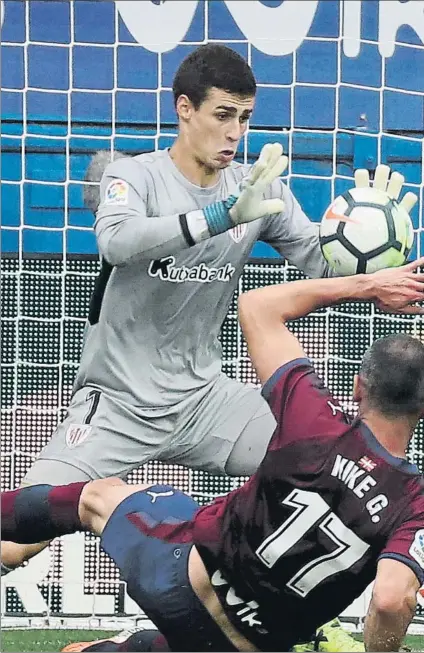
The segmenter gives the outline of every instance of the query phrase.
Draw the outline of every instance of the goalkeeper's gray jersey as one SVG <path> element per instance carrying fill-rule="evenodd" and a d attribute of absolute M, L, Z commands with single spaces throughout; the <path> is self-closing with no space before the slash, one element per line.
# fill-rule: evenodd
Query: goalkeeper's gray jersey
<path fill-rule="evenodd" d="M 319 247 L 318 226 L 310 222 L 285 184 L 279 179 L 270 187 L 269 196 L 282 196 L 286 207 L 284 213 L 243 225 L 189 248 L 181 230 L 178 214 L 198 209 L 229 196 L 249 167 L 235 162 L 221 173 L 219 182 L 214 187 L 202 188 L 192 184 L 176 168 L 167 150 L 120 159 L 108 166 L 103 176 L 95 229 L 103 267 L 92 302 L 81 361 L 75 387 L 93 386 L 129 405 L 129 410 L 158 415 L 194 391 L 204 388 L 215 380 L 221 369 L 221 349 L 218 336 L 240 276 L 254 243 L 259 239 L 271 244 L 292 263 L 313 278 L 329 273 Z"/>

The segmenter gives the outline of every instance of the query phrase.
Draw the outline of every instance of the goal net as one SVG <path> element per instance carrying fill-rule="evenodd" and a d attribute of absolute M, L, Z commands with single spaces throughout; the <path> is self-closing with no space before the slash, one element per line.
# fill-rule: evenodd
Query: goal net
<path fill-rule="evenodd" d="M 81 350 L 81 340 L 88 303 L 98 269 L 92 214 L 83 205 L 84 178 L 91 156 L 100 149 L 135 154 L 171 145 L 176 135 L 176 121 L 172 103 L 171 80 L 181 60 L 199 44 L 212 40 L 228 44 L 249 59 L 258 80 L 258 99 L 252 123 L 240 150 L 240 160 L 253 161 L 266 141 L 281 141 L 290 158 L 287 182 L 311 219 L 318 220 L 332 199 L 352 185 L 354 168 L 365 167 L 372 171 L 382 161 L 405 175 L 407 188 L 421 197 L 413 215 L 416 238 L 413 255 L 424 254 L 423 224 L 424 1 L 275 1 L 71 2 L 2 1 L 2 139 L 2 358 L 1 362 L 2 490 L 16 487 L 65 412 Z M 97 538 L 79 534 L 59 540 L 29 564 L 3 579 L 1 609 L 5 624 L 61 624 L 84 618 L 90 625 L 137 617 L 139 610 L 128 598 L 113 563 L 100 551 Z M 382 315 L 369 305 L 350 304 L 311 315 L 294 326 L 318 369 L 345 407 L 355 410 L 349 399 L 352 378 L 364 350 L 376 337 L 400 331 L 424 337 L 423 321 L 415 318 Z M 232 489 L 245 479 L 230 479 L 152 462 L 129 475 L 130 482 L 168 482 L 192 494 L 201 503 Z M 239 286 L 239 292 L 260 285 L 299 278 L 300 272 L 283 263 L 268 246 L 257 244 Z M 244 382 L 256 383 L 239 330 L 234 301 L 222 329 L 225 373 Z M 423 462 L 423 428 L 417 432 L 409 457 L 420 466 Z M 365 600 L 349 612 L 363 615 Z"/>

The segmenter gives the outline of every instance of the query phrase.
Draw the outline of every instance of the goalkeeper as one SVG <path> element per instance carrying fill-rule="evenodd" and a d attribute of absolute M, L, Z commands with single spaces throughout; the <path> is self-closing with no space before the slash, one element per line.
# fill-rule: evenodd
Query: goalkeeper
<path fill-rule="evenodd" d="M 255 105 L 256 84 L 251 69 L 242 57 L 224 45 L 212 44 L 199 47 L 184 60 L 176 74 L 173 87 L 180 134 L 171 148 L 115 161 L 106 167 L 100 185 L 100 206 L 97 188 L 92 187 L 87 201 L 96 212 L 95 232 L 103 265 L 91 299 L 82 355 L 67 416 L 26 475 L 25 484 L 44 482 L 59 484 L 125 474 L 151 459 L 189 466 L 216 474 L 251 475 L 261 461 L 276 423 L 259 391 L 227 377 L 221 370 L 221 349 L 218 336 L 243 269 L 255 242 L 260 239 L 272 245 L 291 263 L 311 277 L 328 276 L 329 270 L 320 250 L 317 225 L 310 222 L 280 177 L 288 163 L 279 144 L 266 144 L 253 168 L 233 161 Z M 102 154 L 92 161 L 89 178 L 101 177 L 106 161 Z"/>
<path fill-rule="evenodd" d="M 53 485 L 113 476 L 124 476 L 131 470 L 152 459 L 180 464 L 218 474 L 251 475 L 261 462 L 276 424 L 259 391 L 227 377 L 221 370 L 221 351 L 218 335 L 253 244 L 259 239 L 271 245 L 295 266 L 312 278 L 330 274 L 319 245 L 318 225 L 311 223 L 280 176 L 289 164 L 279 144 L 266 144 L 253 168 L 233 161 L 255 105 L 256 84 L 252 71 L 242 57 L 224 45 L 212 44 L 199 47 L 184 60 L 174 78 L 173 91 L 180 132 L 171 148 L 130 158 L 121 158 L 108 165 L 102 178 L 95 228 L 102 266 L 91 302 L 82 356 L 67 416 L 24 478 L 26 484 L 48 483 Z M 17 566 L 41 548 L 7 543 L 2 546 L 3 569 Z M 94 159 L 90 173 L 93 179 L 104 158 Z M 97 209 L 98 199 L 90 196 L 92 209 Z"/>

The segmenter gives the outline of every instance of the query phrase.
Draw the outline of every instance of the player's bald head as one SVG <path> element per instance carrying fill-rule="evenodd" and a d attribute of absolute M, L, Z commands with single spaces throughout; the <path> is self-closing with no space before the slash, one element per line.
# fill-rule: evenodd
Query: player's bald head
<path fill-rule="evenodd" d="M 405 334 L 396 334 L 377 339 L 364 355 L 359 375 L 366 394 L 368 404 L 385 415 L 394 417 L 399 416 L 417 416 L 424 413 L 424 345 L 420 340 Z"/>

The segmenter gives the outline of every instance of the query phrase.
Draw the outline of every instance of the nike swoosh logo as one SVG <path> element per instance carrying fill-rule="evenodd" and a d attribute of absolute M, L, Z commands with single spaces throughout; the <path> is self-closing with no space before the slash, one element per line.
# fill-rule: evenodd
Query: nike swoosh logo
<path fill-rule="evenodd" d="M 333 211 L 332 204 L 328 209 L 324 217 L 329 220 L 335 220 L 346 223 L 356 224 L 360 224 L 358 220 L 351 218 L 347 216 L 336 213 Z"/>

